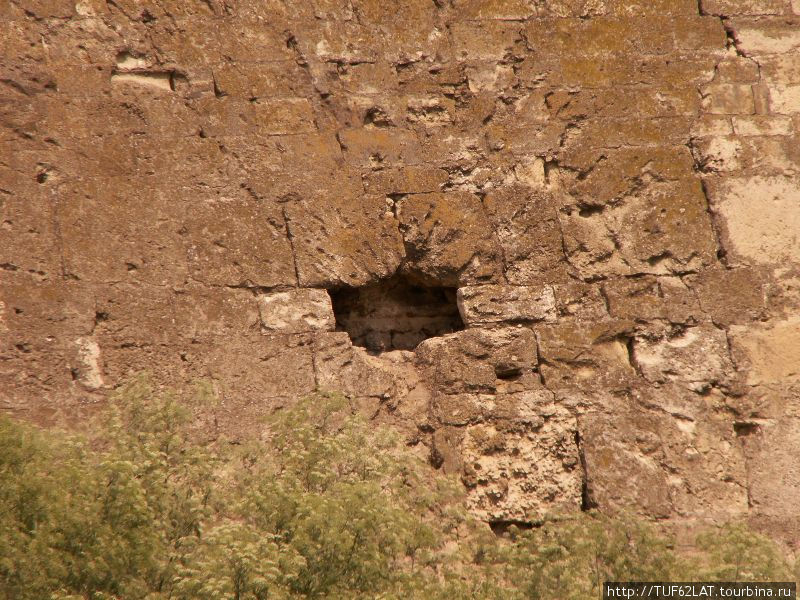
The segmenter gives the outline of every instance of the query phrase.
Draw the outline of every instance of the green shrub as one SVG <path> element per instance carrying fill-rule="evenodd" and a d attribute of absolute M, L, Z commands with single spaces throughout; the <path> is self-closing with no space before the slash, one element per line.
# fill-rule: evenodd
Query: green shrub
<path fill-rule="evenodd" d="M 340 396 L 317 394 L 279 412 L 266 424 L 270 433 L 264 440 L 240 445 L 205 437 L 195 419 L 213 410 L 214 398 L 208 387 L 199 387 L 193 400 L 181 402 L 170 393 L 155 393 L 143 376 L 123 387 L 87 437 L 44 431 L 0 417 L 0 600 L 86 599 L 91 600 L 287 599 L 294 598 L 347 599 L 492 600 L 597 598 L 603 580 L 736 579 L 787 579 L 790 568 L 773 542 L 737 524 L 698 536 L 698 549 L 689 560 L 675 554 L 669 540 L 638 520 L 588 513 L 552 518 L 527 531 L 512 530 L 509 538 L 498 539 L 486 526 L 467 517 L 460 483 L 435 474 L 387 429 L 374 427 L 354 413 Z"/>

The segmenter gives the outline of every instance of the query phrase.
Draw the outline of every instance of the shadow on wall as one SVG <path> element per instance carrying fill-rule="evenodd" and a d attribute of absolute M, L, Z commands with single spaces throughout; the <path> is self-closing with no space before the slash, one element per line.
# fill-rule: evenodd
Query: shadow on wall
<path fill-rule="evenodd" d="M 330 291 L 338 331 L 347 331 L 354 345 L 364 347 L 373 354 L 393 350 L 412 350 L 425 339 L 465 329 L 457 305 L 455 287 L 432 287 L 419 285 L 397 274 L 391 278 L 372 285 L 356 288 L 344 288 Z"/>

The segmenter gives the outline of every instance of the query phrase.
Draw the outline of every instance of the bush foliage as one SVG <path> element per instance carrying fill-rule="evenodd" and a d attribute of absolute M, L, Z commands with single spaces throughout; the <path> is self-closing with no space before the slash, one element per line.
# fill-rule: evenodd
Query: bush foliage
<path fill-rule="evenodd" d="M 467 516 L 459 483 L 436 475 L 386 429 L 374 427 L 352 412 L 341 396 L 318 394 L 274 415 L 267 439 L 241 444 L 205 439 L 193 422 L 214 400 L 208 388 L 200 387 L 193 402 L 183 403 L 168 393 L 155 393 L 144 377 L 125 385 L 90 435 L 78 436 L 40 430 L 5 418 L 0 419 L 0 600 L 121 600 L 209 599 L 256 600 L 302 598 L 337 599 L 595 599 L 604 580 L 788 580 L 792 572 L 777 546 L 739 524 L 701 533 L 689 557 L 676 552 L 670 540 L 639 520 L 586 513 L 549 519 L 526 532 L 513 529 L 502 539 Z"/>

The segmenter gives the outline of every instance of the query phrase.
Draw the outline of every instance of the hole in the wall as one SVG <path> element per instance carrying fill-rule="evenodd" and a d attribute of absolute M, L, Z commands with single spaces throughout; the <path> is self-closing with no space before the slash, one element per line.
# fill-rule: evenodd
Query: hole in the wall
<path fill-rule="evenodd" d="M 754 422 L 735 422 L 733 425 L 734 430 L 736 435 L 740 437 L 748 436 L 756 434 L 760 432 L 760 427 L 758 423 Z"/>
<path fill-rule="evenodd" d="M 495 520 L 489 522 L 489 526 L 494 534 L 499 537 L 510 537 L 515 538 L 518 532 L 527 531 L 533 529 L 534 527 L 533 523 L 525 521 L 515 520 Z"/>
<path fill-rule="evenodd" d="M 444 287 L 422 286 L 404 277 L 396 275 L 389 279 L 359 288 L 342 288 L 330 292 L 338 330 L 348 332 L 354 345 L 364 347 L 373 353 L 395 350 L 412 350 L 423 340 L 461 330 L 465 328 L 456 303 L 456 288 Z"/>

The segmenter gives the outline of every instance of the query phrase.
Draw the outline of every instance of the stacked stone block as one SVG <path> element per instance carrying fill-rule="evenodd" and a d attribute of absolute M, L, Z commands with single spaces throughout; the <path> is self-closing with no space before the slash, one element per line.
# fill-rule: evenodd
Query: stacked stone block
<path fill-rule="evenodd" d="M 227 436 L 257 433 L 261 416 L 316 389 L 340 390 L 372 418 L 399 428 L 436 467 L 461 475 L 475 513 L 490 521 L 525 521 L 554 510 L 623 509 L 682 524 L 747 515 L 766 529 L 796 540 L 800 480 L 792 459 L 798 452 L 799 217 L 800 7 L 791 0 L 640 0 L 539 0 L 287 1 L 14 0 L 0 4 L 0 396 L 3 409 L 40 422 L 79 422 L 128 376 L 147 369 L 159 385 L 183 385 L 201 377 L 213 381 L 221 400 L 214 417 Z M 394 276 L 425 286 L 456 288 L 465 330 L 426 340 L 413 351 L 366 352 L 337 325 L 327 291 L 381 284 Z"/>

